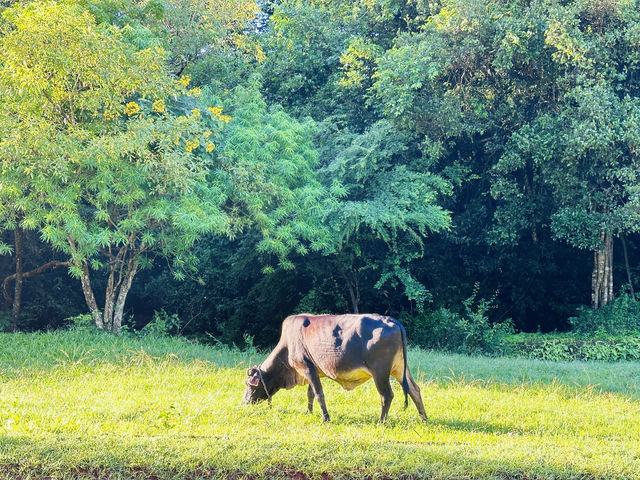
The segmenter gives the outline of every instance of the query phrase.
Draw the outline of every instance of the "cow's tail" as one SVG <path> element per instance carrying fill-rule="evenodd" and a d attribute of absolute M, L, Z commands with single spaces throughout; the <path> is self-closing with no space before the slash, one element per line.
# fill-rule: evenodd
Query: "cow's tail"
<path fill-rule="evenodd" d="M 408 376 L 408 369 L 407 348 L 407 344 L 406 333 L 404 327 L 398 322 L 401 331 L 402 337 L 403 356 L 404 362 L 402 384 L 402 388 L 404 393 L 405 401 L 404 408 L 406 409 L 408 406 L 408 395 L 409 391 Z"/>

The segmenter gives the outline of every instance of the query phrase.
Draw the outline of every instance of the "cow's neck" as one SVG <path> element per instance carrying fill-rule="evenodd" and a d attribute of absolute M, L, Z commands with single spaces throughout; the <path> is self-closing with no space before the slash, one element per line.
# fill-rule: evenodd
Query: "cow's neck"
<path fill-rule="evenodd" d="M 269 390 L 275 391 L 284 388 L 290 389 L 299 384 L 299 375 L 295 369 L 289 365 L 288 358 L 288 348 L 284 345 L 278 344 L 261 365 L 260 367 L 268 381 Z"/>

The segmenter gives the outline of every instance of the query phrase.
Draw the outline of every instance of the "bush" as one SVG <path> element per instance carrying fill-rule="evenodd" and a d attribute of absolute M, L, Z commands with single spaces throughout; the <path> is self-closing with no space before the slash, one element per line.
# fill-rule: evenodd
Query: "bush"
<path fill-rule="evenodd" d="M 492 354 L 501 353 L 503 345 L 502 338 L 513 333 L 513 326 L 510 319 L 500 323 L 491 323 L 487 314 L 492 305 L 492 301 L 483 299 L 476 300 L 477 286 L 472 295 L 463 302 L 463 313 L 457 313 L 445 308 L 440 309 L 432 313 L 417 317 L 403 317 L 402 321 L 406 328 L 409 339 L 411 343 L 422 347 L 471 354 L 477 353 Z"/>
<path fill-rule="evenodd" d="M 7 311 L 0 311 L 0 332 L 8 332 L 12 330 L 12 317 L 11 312 Z"/>
<path fill-rule="evenodd" d="M 180 317 L 176 314 L 168 314 L 163 308 L 159 311 L 154 311 L 153 320 L 143 327 L 139 332 L 140 335 L 144 335 L 157 336 L 161 337 L 179 333 L 181 325 Z"/>
<path fill-rule="evenodd" d="M 523 333 L 503 338 L 503 352 L 512 355 L 545 360 L 558 361 L 583 360 L 615 361 L 640 360 L 640 335 L 625 336 L 591 337 L 585 337 L 569 334 L 528 334 Z"/>
<path fill-rule="evenodd" d="M 91 315 L 87 313 L 85 314 L 80 314 L 75 316 L 69 317 L 65 319 L 65 323 L 67 324 L 69 329 L 74 330 L 86 331 L 89 330 L 97 330 L 97 327 Z"/>
<path fill-rule="evenodd" d="M 572 331 L 579 334 L 619 335 L 623 333 L 640 333 L 640 302 L 628 293 L 624 292 L 611 303 L 595 310 L 585 306 L 578 309 L 578 315 L 569 319 Z"/>

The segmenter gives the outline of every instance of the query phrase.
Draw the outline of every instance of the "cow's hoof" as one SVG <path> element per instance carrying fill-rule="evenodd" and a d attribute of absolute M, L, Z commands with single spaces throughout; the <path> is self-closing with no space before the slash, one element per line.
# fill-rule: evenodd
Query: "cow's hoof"
<path fill-rule="evenodd" d="M 330 416 L 327 414 L 323 414 L 323 421 L 325 422 L 329 422 L 330 420 Z"/>

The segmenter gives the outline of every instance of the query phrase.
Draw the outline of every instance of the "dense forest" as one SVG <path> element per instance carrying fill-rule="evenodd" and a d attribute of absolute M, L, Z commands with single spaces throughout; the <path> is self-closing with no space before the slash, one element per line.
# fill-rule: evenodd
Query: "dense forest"
<path fill-rule="evenodd" d="M 28 0 L 0 2 L 0 206 L 3 294 L 2 329 L 37 330 L 65 326 L 73 316 L 88 314 L 98 327 L 113 331 L 143 327 L 155 317 L 180 333 L 231 343 L 273 343 L 282 318 L 294 312 L 379 312 L 402 318 L 413 332 L 469 314 L 515 331 L 567 331 L 580 319 L 616 305 L 618 316 L 640 313 L 635 297 L 640 269 L 640 11 L 634 0 L 260 0 Z"/>

